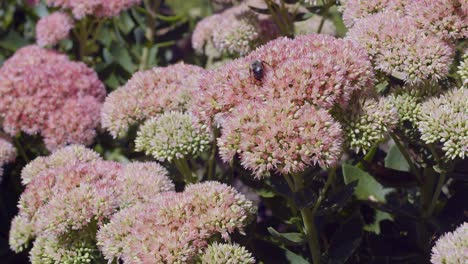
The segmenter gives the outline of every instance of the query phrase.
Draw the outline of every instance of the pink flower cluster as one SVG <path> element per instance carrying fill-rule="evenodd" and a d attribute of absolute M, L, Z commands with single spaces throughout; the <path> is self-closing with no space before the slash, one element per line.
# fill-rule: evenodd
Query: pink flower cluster
<path fill-rule="evenodd" d="M 188 186 L 183 193 L 169 192 L 163 193 L 151 202 L 137 205 L 121 211 L 113 216 L 109 224 L 104 225 L 98 233 L 98 244 L 105 257 L 108 261 L 121 260 L 125 263 L 191 263 L 200 251 L 208 245 L 208 239 L 220 234 L 224 239 L 228 239 L 230 233 L 240 229 L 241 233 L 243 228 L 252 218 L 255 209 L 251 202 L 232 188 L 224 184 L 216 182 L 205 182 Z"/>
<path fill-rule="evenodd" d="M 256 47 L 266 42 L 279 36 L 279 30 L 269 16 L 263 15 L 259 15 L 251 10 L 246 3 L 230 8 L 221 13 L 206 17 L 198 23 L 193 33 L 192 40 L 192 45 L 197 52 L 201 54 L 205 54 L 212 57 L 216 57 L 225 53 L 230 54 L 235 54 L 244 55 Z"/>
<path fill-rule="evenodd" d="M 145 71 L 135 73 L 133 77 L 122 87 L 113 92 L 107 97 L 102 109 L 101 116 L 102 125 L 115 137 L 125 134 L 129 127 L 134 124 L 161 113 L 172 110 L 181 111 L 185 111 L 187 108 L 199 83 L 200 78 L 205 71 L 201 68 L 196 66 L 180 63 L 166 67 L 158 67 Z"/>
<path fill-rule="evenodd" d="M 47 157 L 43 157 L 33 161 L 35 170 L 30 167 L 25 170 L 38 172 L 30 181 L 20 199 L 19 204 L 20 213 L 13 220 L 10 235 L 10 247 L 16 251 L 22 251 L 32 239 L 37 238 L 32 247 L 41 247 L 31 251 L 43 255 L 46 247 L 57 247 L 56 241 L 77 238 L 74 236 L 83 236 L 90 240 L 95 239 L 96 231 L 102 224 L 121 208 L 127 207 L 154 199 L 160 192 L 173 191 L 174 186 L 167 176 L 167 171 L 157 163 L 132 163 L 127 165 L 101 160 L 97 154 L 80 146 L 70 146 Z M 66 256 L 58 255 L 53 263 L 61 263 Z M 71 251 L 67 244 L 60 245 L 64 251 Z M 51 244 L 44 245 L 48 240 Z M 47 256 L 47 258 L 54 258 L 54 256 Z"/>
<path fill-rule="evenodd" d="M 111 17 L 116 16 L 122 11 L 140 3 L 142 0 L 46 0 L 46 4 L 52 7 L 58 7 L 62 9 L 69 10 L 73 13 L 73 16 L 77 19 L 81 19 L 87 15 L 93 15 L 99 17 Z"/>
<path fill-rule="evenodd" d="M 343 17 L 345 23 L 347 27 L 352 27 L 358 20 L 383 12 L 388 12 L 395 13 L 401 16 L 406 16 L 410 17 L 415 21 L 418 28 L 436 35 L 445 40 L 463 39 L 468 37 L 468 2 L 465 0 L 368 0 L 364 1 L 360 0 L 347 0 L 345 6 Z"/>
<path fill-rule="evenodd" d="M 365 92 L 373 86 L 374 78 L 371 64 L 365 51 L 356 45 L 353 41 L 338 39 L 331 36 L 313 34 L 301 36 L 295 39 L 279 38 L 268 43 L 252 52 L 245 57 L 235 60 L 207 73 L 201 81 L 199 91 L 190 110 L 202 120 L 209 122 L 215 119 L 222 118 L 237 106 L 246 101 L 260 102 L 275 98 L 286 97 L 301 104 L 306 101 L 313 105 L 329 109 L 338 104 L 346 106 L 353 93 Z M 253 61 L 259 61 L 263 65 L 264 75 L 261 81 L 256 80 L 251 71 L 250 66 Z"/>
<path fill-rule="evenodd" d="M 67 14 L 63 12 L 55 12 L 39 20 L 36 26 L 36 34 L 37 44 L 42 47 L 50 45 L 55 45 L 61 40 L 67 38 L 70 30 L 74 27 L 74 23 L 72 18 Z"/>
<path fill-rule="evenodd" d="M 11 162 L 15 160 L 16 156 L 16 150 L 14 146 L 8 141 L 0 137 L 0 177 L 4 174 L 3 173 L 3 165 Z M 1 182 L 1 178 L 0 178 L 0 182 Z"/>
<path fill-rule="evenodd" d="M 402 16 L 395 12 L 381 12 L 365 18 L 358 20 L 354 26 L 348 31 L 347 37 L 357 42 L 367 49 L 368 53 L 375 65 L 375 68 L 387 74 L 411 84 L 421 83 L 426 80 L 436 81 L 445 78 L 448 73 L 451 64 L 453 60 L 454 50 L 453 46 L 434 35 L 428 33 L 424 30 L 418 28 L 416 23 L 413 18 L 406 16 Z"/>
<path fill-rule="evenodd" d="M 21 131 L 31 135 L 41 134 L 48 149 L 52 150 L 67 144 L 90 144 L 95 136 L 95 129 L 99 123 L 99 111 L 106 92 L 103 83 L 98 79 L 97 74 L 83 63 L 71 61 L 64 55 L 35 46 L 28 46 L 17 51 L 0 69 L 0 115 L 3 119 L 3 128 L 9 135 L 14 135 Z"/>
<path fill-rule="evenodd" d="M 336 107 L 346 108 L 353 96 L 369 93 L 374 81 L 372 66 L 365 51 L 352 41 L 339 39 L 325 35 L 312 34 L 297 37 L 296 39 L 279 38 L 257 49 L 246 56 L 207 73 L 201 82 L 200 89 L 190 111 L 207 123 L 214 122 L 224 128 L 218 143 L 223 160 L 229 161 L 237 154 L 244 167 L 254 172 L 257 178 L 268 175 L 270 171 L 286 174 L 302 172 L 308 166 L 318 165 L 324 167 L 333 166 L 341 156 L 343 135 L 339 123 L 326 112 Z M 264 72 L 259 80 L 252 74 L 251 65 L 254 60 L 261 64 Z"/>
<path fill-rule="evenodd" d="M 299 107 L 287 98 L 269 100 L 263 104 L 247 103 L 234 109 L 232 116 L 224 125 L 222 136 L 218 140 L 218 145 L 220 149 L 220 155 L 225 162 L 230 162 L 237 153 L 243 167 L 253 171 L 257 179 L 273 171 L 285 174 L 302 172 L 305 168 L 315 165 L 326 167 L 334 165 L 341 156 L 343 136 L 340 125 L 323 109 L 317 109 L 307 103 Z"/>

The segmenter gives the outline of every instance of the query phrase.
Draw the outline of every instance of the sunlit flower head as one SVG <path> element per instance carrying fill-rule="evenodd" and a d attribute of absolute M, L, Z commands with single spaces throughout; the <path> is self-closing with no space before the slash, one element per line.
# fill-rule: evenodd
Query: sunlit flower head
<path fill-rule="evenodd" d="M 124 135 L 130 126 L 167 111 L 185 111 L 190 103 L 193 93 L 199 85 L 199 81 L 205 70 L 196 66 L 179 63 L 166 67 L 156 67 L 147 71 L 137 72 L 124 86 L 109 94 L 103 106 L 101 114 L 101 121 L 103 126 L 115 137 Z"/>
<path fill-rule="evenodd" d="M 29 163 L 23 168 L 21 173 L 22 183 L 25 185 L 29 183 L 34 178 L 43 171 L 50 169 L 58 168 L 80 163 L 86 163 L 101 160 L 99 154 L 89 149 L 82 145 L 71 145 L 54 151 L 51 155 L 43 157 L 38 157 Z"/>
<path fill-rule="evenodd" d="M 432 249 L 431 258 L 431 264 L 461 264 L 465 263 L 468 258 L 468 223 L 465 222 L 460 226 L 452 232 L 446 233 L 439 238 L 436 243 Z"/>
<path fill-rule="evenodd" d="M 150 203 L 140 204 L 121 211 L 113 216 L 110 222 L 98 231 L 98 244 L 106 259 L 110 261 L 120 259 L 125 263 L 184 263 L 191 262 L 200 251 L 208 245 L 208 239 L 214 235 L 220 235 L 225 239 L 236 230 L 241 230 L 251 220 L 255 209 L 251 202 L 232 188 L 217 182 L 206 182 L 188 186 L 183 193 L 167 192 L 162 194 Z"/>
<path fill-rule="evenodd" d="M 147 155 L 151 155 L 159 161 L 170 161 L 198 155 L 205 151 L 208 147 L 210 142 L 210 134 L 206 126 L 200 127 L 196 126 L 191 114 L 172 111 L 148 120 L 141 126 L 135 141 L 135 146 L 137 151 L 144 151 Z"/>
<path fill-rule="evenodd" d="M 466 51 L 464 55 L 463 54 L 463 59 L 460 63 L 457 73 L 458 73 L 462 82 L 462 84 L 464 88 L 468 88 L 468 54 Z"/>
<path fill-rule="evenodd" d="M 405 7 L 408 3 L 408 0 L 346 0 L 344 6 L 343 19 L 346 26 L 350 28 L 360 19 L 365 18 L 374 14 L 384 12 L 386 11 L 397 12 L 403 15 Z"/>
<path fill-rule="evenodd" d="M 207 73 L 201 81 L 199 90 L 196 94 L 191 111 L 201 120 L 208 124 L 222 116 L 230 113 L 232 109 L 246 101 L 255 101 L 260 102 L 274 98 L 286 97 L 298 101 L 305 101 L 318 106 L 329 108 L 336 104 L 341 104 L 345 105 L 353 93 L 364 92 L 372 87 L 374 77 L 371 64 L 365 51 L 352 41 L 338 39 L 325 35 L 312 34 L 300 36 L 295 39 L 279 38 L 269 42 L 242 58 L 229 62 L 222 66 Z M 259 81 L 252 73 L 251 65 L 255 62 L 261 64 L 263 72 Z"/>
<path fill-rule="evenodd" d="M 41 18 L 38 22 L 36 26 L 36 34 L 37 44 L 42 47 L 44 46 L 53 45 L 57 44 L 60 40 L 65 39 L 68 37 L 70 30 L 74 27 L 74 23 L 72 19 L 68 14 L 58 11 L 60 12 L 55 12 L 45 17 Z"/>
<path fill-rule="evenodd" d="M 237 244 L 224 244 L 215 242 L 207 247 L 203 253 L 200 257 L 200 262 L 203 264 L 254 264 L 255 260 L 250 252 L 244 247 Z"/>
<path fill-rule="evenodd" d="M 429 144 L 433 143 L 441 145 L 447 159 L 452 160 L 457 158 L 464 159 L 468 154 L 468 127 L 467 123 L 468 117 L 468 89 L 462 88 L 458 88 L 449 91 L 439 97 L 432 98 L 423 103 L 421 107 L 421 118 L 418 124 L 419 130 L 421 134 L 421 138 L 425 143 Z"/>
<path fill-rule="evenodd" d="M 35 46 L 28 46 L 19 50 L 9 59 L 3 65 L 0 69 L 0 115 L 3 119 L 3 129 L 12 136 L 21 131 L 31 135 L 39 134 L 43 136 L 48 149 L 53 150 L 61 146 L 78 143 L 89 144 L 94 137 L 99 118 L 97 111 L 100 107 L 105 95 L 105 88 L 94 70 L 88 67 L 84 63 L 69 61 L 67 56 Z"/>
<path fill-rule="evenodd" d="M 416 23 L 412 18 L 407 16 L 403 17 L 395 12 L 383 12 L 358 20 L 348 33 L 348 38 L 355 40 L 363 47 L 367 49 L 376 69 L 410 84 L 422 83 L 423 81 L 430 80 L 435 81 L 443 79 L 447 76 L 450 66 L 453 60 L 453 55 L 454 51 L 453 46 L 417 27 Z"/>
<path fill-rule="evenodd" d="M 315 108 L 307 103 L 300 107 L 286 99 L 268 101 L 264 103 L 247 103 L 238 107 L 233 110 L 232 117 L 225 122 L 222 131 L 222 135 L 218 140 L 218 145 L 220 149 L 220 155 L 225 162 L 230 162 L 237 154 L 243 167 L 254 172 L 255 177 L 259 178 L 268 175 L 270 171 L 286 174 L 303 172 L 307 167 L 317 165 L 323 167 L 333 166 L 341 158 L 343 135 L 341 127 L 325 110 Z"/>

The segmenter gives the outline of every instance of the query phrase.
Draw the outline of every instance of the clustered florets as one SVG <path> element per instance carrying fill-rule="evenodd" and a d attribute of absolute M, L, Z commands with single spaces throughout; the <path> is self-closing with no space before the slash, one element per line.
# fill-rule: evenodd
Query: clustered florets
<path fill-rule="evenodd" d="M 468 258 L 468 223 L 465 222 L 455 230 L 453 232 L 449 232 L 443 235 L 437 240 L 435 245 L 432 249 L 431 263 L 435 264 L 461 264 L 465 263 Z"/>
<path fill-rule="evenodd" d="M 272 171 L 286 174 L 291 173 L 299 173 L 309 166 L 318 165 L 325 167 L 333 166 L 340 157 L 343 134 L 340 126 L 326 111 L 321 109 L 317 110 L 309 104 L 298 106 L 288 100 L 283 99 L 268 101 L 263 104 L 257 104 L 247 103 L 236 108 L 232 114 L 232 118 L 228 119 L 223 126 L 222 135 L 218 142 L 221 157 L 227 162 L 231 161 L 236 154 L 238 154 L 242 165 L 246 168 L 254 172 L 255 176 L 260 178 Z"/>
<path fill-rule="evenodd" d="M 462 88 L 458 88 L 449 91 L 439 97 L 433 97 L 423 103 L 421 107 L 421 116 L 418 125 L 422 140 L 428 144 L 441 144 L 446 158 L 450 160 L 457 158 L 465 159 L 468 154 L 468 128 L 467 124 L 468 116 L 468 89 Z"/>
<path fill-rule="evenodd" d="M 97 17 L 112 17 L 117 15 L 124 10 L 141 2 L 141 0 L 111 0 L 113 1 L 105 0 L 46 0 L 46 4 L 52 7 L 58 7 L 65 10 L 70 10 L 73 14 L 76 19 L 81 19 L 88 15 L 93 15 Z"/>
<path fill-rule="evenodd" d="M 443 79 L 447 76 L 453 57 L 454 50 L 452 46 L 436 36 L 426 33 L 426 31 L 418 28 L 414 20 L 410 17 L 403 17 L 394 12 L 381 12 L 365 18 L 358 20 L 354 26 L 349 30 L 347 37 L 357 42 L 365 48 L 375 65 L 376 69 L 410 84 L 417 84 L 427 80 L 436 81 Z"/>
<path fill-rule="evenodd" d="M 152 119 L 147 120 L 140 128 L 135 143 L 136 151 L 144 151 L 147 155 L 151 155 L 159 161 L 170 161 L 198 155 L 208 148 L 210 141 L 210 133 L 206 126 L 194 126 L 195 122 L 190 114 L 181 112 L 171 111 L 163 114 Z"/>
<path fill-rule="evenodd" d="M 223 244 L 215 242 L 206 248 L 203 254 L 200 258 L 200 263 L 203 264 L 254 264 L 255 260 L 250 252 L 242 246 L 235 244 Z"/>
<path fill-rule="evenodd" d="M 398 123 L 399 118 L 398 113 L 394 105 L 389 102 L 384 98 L 377 100 L 373 98 L 366 98 L 357 100 L 353 106 L 349 108 L 349 113 L 340 113 L 344 130 L 344 134 L 349 148 L 355 150 L 356 153 L 362 152 L 364 154 L 373 147 L 383 142 L 386 138 L 387 133 L 395 128 Z"/>
<path fill-rule="evenodd" d="M 93 140 L 96 133 L 95 129 L 99 122 L 99 116 L 101 105 L 105 95 L 105 88 L 95 72 L 82 63 L 69 61 L 67 56 L 35 46 L 28 46 L 19 50 L 9 59 L 4 63 L 0 70 L 0 115 L 3 119 L 3 129 L 12 136 L 21 131 L 31 135 L 39 134 L 43 136 L 47 149 L 52 150 L 64 145 L 77 143 L 84 144 L 90 144 Z"/>
<path fill-rule="evenodd" d="M 13 220 L 10 235 L 10 245 L 13 250 L 18 252 L 24 250 L 31 240 L 35 239 L 31 256 L 33 263 L 68 263 L 67 261 L 78 261 L 83 258 L 99 258 L 95 240 L 96 230 L 117 210 L 150 200 L 161 192 L 174 191 L 174 184 L 169 180 L 167 171 L 156 163 L 133 163 L 125 165 L 107 161 L 102 161 L 98 154 L 81 146 L 70 146 L 47 157 L 42 157 L 35 160 L 23 171 L 23 175 L 30 175 L 26 188 L 19 201 L 19 213 Z M 86 254 L 86 250 L 91 250 L 93 255 Z"/>
<path fill-rule="evenodd" d="M 205 54 L 211 57 L 217 57 L 223 54 L 240 55 L 245 55 L 256 47 L 278 36 L 279 32 L 272 20 L 268 16 L 260 15 L 249 9 L 248 5 L 243 4 L 230 8 L 222 12 L 205 18 L 199 22 L 194 30 L 192 38 L 192 45 L 196 51 L 201 54 Z"/>
<path fill-rule="evenodd" d="M 130 126 L 137 123 L 158 115 L 167 111 L 185 111 L 188 107 L 201 77 L 205 71 L 201 68 L 196 66 L 181 63 L 166 67 L 158 67 L 145 71 L 135 73 L 134 75 L 124 86 L 109 94 L 103 106 L 101 117 L 102 126 L 106 128 L 114 137 L 121 136 L 125 134 Z"/>
<path fill-rule="evenodd" d="M 191 262 L 208 243 L 208 239 L 218 234 L 227 240 L 231 232 L 242 229 L 251 219 L 255 209 L 251 202 L 232 188 L 217 182 L 206 182 L 190 185 L 182 193 L 170 192 L 163 193 L 151 202 L 137 205 L 121 211 L 113 216 L 110 222 L 102 227 L 98 234 L 98 243 L 106 259 L 110 261 L 120 259 L 125 263 L 184 263 Z"/>
<path fill-rule="evenodd" d="M 36 26 L 36 34 L 37 44 L 42 47 L 50 45 L 55 45 L 61 40 L 67 38 L 70 30 L 74 27 L 74 23 L 71 17 L 67 14 L 63 12 L 55 12 L 40 19 Z"/>

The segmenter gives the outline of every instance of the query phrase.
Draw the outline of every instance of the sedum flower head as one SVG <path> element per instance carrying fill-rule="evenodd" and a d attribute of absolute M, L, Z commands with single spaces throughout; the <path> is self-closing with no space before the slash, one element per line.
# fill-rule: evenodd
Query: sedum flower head
<path fill-rule="evenodd" d="M 460 63 L 457 73 L 458 73 L 462 82 L 462 84 L 464 88 L 468 88 L 468 54 L 466 51 L 464 55 L 463 54 L 463 59 Z"/>
<path fill-rule="evenodd" d="M 236 230 L 240 230 L 251 220 L 255 209 L 250 201 L 229 186 L 216 182 L 206 182 L 188 186 L 183 193 L 167 192 L 159 196 L 150 203 L 140 204 L 123 210 L 113 216 L 110 222 L 102 227 L 98 234 L 98 244 L 105 257 L 109 261 L 120 259 L 125 263 L 190 263 L 202 249 L 206 247 L 209 238 L 221 234 L 223 238 L 227 239 L 229 234 Z"/>
<path fill-rule="evenodd" d="M 336 39 L 330 36 L 314 34 L 300 36 L 295 39 L 279 38 L 269 42 L 252 52 L 244 58 L 237 59 L 207 73 L 201 81 L 199 90 L 196 94 L 191 110 L 198 118 L 208 124 L 217 119 L 222 119 L 231 112 L 233 108 L 247 101 L 253 101 L 262 102 L 269 99 L 285 97 L 298 101 L 305 101 L 318 106 L 329 108 L 336 104 L 346 104 L 352 94 L 365 91 L 372 87 L 374 77 L 371 64 L 365 51 L 352 41 Z M 249 66 L 255 61 L 260 61 L 264 69 L 264 74 L 259 82 L 252 74 Z"/>
<path fill-rule="evenodd" d="M 100 256 L 100 254 L 91 256 L 87 250 L 89 242 L 94 247 L 93 254 L 97 252 L 95 244 L 96 236 L 96 229 L 100 228 L 114 214 L 120 209 L 138 204 L 148 203 L 153 200 L 162 192 L 173 191 L 174 186 L 167 176 L 167 171 L 162 167 L 154 162 L 140 163 L 131 163 L 124 166 L 114 162 L 102 161 L 97 154 L 80 146 L 71 146 L 55 152 L 49 157 L 39 158 L 33 161 L 34 165 L 29 167 L 29 172 L 32 176 L 20 198 L 18 215 L 14 218 L 10 232 L 10 246 L 14 251 L 19 252 L 25 249 L 30 240 L 36 239 L 31 252 L 31 259 L 35 259 L 36 263 L 76 263 L 71 260 L 83 259 L 87 257 Z M 86 246 L 82 245 L 84 235 L 86 239 Z"/>
<path fill-rule="evenodd" d="M 346 137 L 346 141 L 349 148 L 353 150 L 357 153 L 363 152 L 364 154 L 369 150 L 386 139 L 387 132 L 392 130 L 398 123 L 398 113 L 391 103 L 383 98 L 377 100 L 370 98 L 358 99 L 355 106 L 349 108 L 350 110 L 340 114 L 340 118 L 342 121 L 344 133 Z"/>
<path fill-rule="evenodd" d="M 434 83 L 422 83 L 424 84 L 412 86 L 410 85 L 393 87 L 390 95 L 386 97 L 387 102 L 391 104 L 395 108 L 398 113 L 398 127 L 403 130 L 404 133 L 411 138 L 416 139 L 420 136 L 417 130 L 417 124 L 420 120 L 422 114 L 421 110 L 422 102 L 432 96 L 440 94 L 441 88 L 438 84 Z"/>
<path fill-rule="evenodd" d="M 61 263 L 65 264 L 86 263 L 94 263 L 99 262 L 102 258 L 99 251 L 91 237 L 81 234 L 76 237 L 70 238 L 59 238 L 47 236 L 37 238 L 34 243 L 30 253 L 30 260 L 32 264 L 50 264 Z"/>
<path fill-rule="evenodd" d="M 445 40 L 468 38 L 468 20 L 467 16 L 468 8 L 468 2 L 465 0 L 415 0 L 409 2 L 406 7 L 406 12 L 408 16 L 413 17 L 419 27 L 427 31 L 432 33 Z"/>
<path fill-rule="evenodd" d="M 74 23 L 72 19 L 69 15 L 64 12 L 55 12 L 39 20 L 36 26 L 36 34 L 37 44 L 42 47 L 50 45 L 56 45 L 59 41 L 68 37 L 70 30 L 74 27 Z"/>
<path fill-rule="evenodd" d="M 257 14 L 249 8 L 247 4 L 242 4 L 227 9 L 221 13 L 210 16 L 205 18 L 197 24 L 192 37 L 192 45 L 198 53 L 218 57 L 223 54 L 236 55 L 245 55 L 256 47 L 280 35 L 277 27 L 273 22 L 269 16 Z"/>
<path fill-rule="evenodd" d="M 453 89 L 444 94 L 439 97 L 432 98 L 423 103 L 421 107 L 421 118 L 418 124 L 419 130 L 421 134 L 421 139 L 428 144 L 434 143 L 442 145 L 442 149 L 445 153 L 445 158 L 452 160 L 456 158 L 464 159 L 468 154 L 468 89 L 462 88 Z"/>
<path fill-rule="evenodd" d="M 119 203 L 121 208 L 129 207 L 139 203 L 148 203 L 157 197 L 159 193 L 171 191 L 175 191 L 175 186 L 169 178 L 168 171 L 156 162 L 134 162 L 126 165 L 122 170 L 117 180 L 118 182 L 120 193 L 120 199 Z"/>
<path fill-rule="evenodd" d="M 135 5 L 139 4 L 142 0 L 111 0 L 113 1 L 105 0 L 46 0 L 46 4 L 52 7 L 58 7 L 65 10 L 70 10 L 73 14 L 76 19 L 81 19 L 88 15 L 93 15 L 97 17 L 110 17 L 117 16 L 121 12 Z"/>
<path fill-rule="evenodd" d="M 4 139 L 0 138 L 0 183 L 1 181 L 1 177 L 3 173 L 3 165 L 14 161 L 16 158 L 17 153 L 15 148 L 12 143 L 9 142 Z"/>
<path fill-rule="evenodd" d="M 350 29 L 359 19 L 365 18 L 374 14 L 383 12 L 387 11 L 398 12 L 403 14 L 405 7 L 408 3 L 408 0 L 346 0 L 346 2 L 344 5 L 343 20 L 346 26 Z"/>
<path fill-rule="evenodd" d="M 375 14 L 360 20 L 352 27 L 348 33 L 348 38 L 355 40 L 366 49 L 376 68 L 384 73 L 405 81 L 406 83 L 413 84 L 421 83 L 426 80 L 438 81 L 446 77 L 453 59 L 453 46 L 419 28 L 413 18 L 407 16 L 403 17 L 395 12 L 384 12 Z"/>
<path fill-rule="evenodd" d="M 137 151 L 144 151 L 147 155 L 151 155 L 159 161 L 171 161 L 191 156 L 195 156 L 201 153 L 207 149 L 210 141 L 210 134 L 205 125 L 202 127 L 195 126 L 192 116 L 188 113 L 184 113 L 173 111 L 162 114 L 155 118 L 148 120 L 141 126 L 136 139 L 135 144 Z"/>
<path fill-rule="evenodd" d="M 255 260 L 250 252 L 245 248 L 237 244 L 223 244 L 215 242 L 207 247 L 204 252 L 200 257 L 200 263 L 203 264 L 254 264 Z"/>
<path fill-rule="evenodd" d="M 124 86 L 109 94 L 103 106 L 101 114 L 101 121 L 103 126 L 115 137 L 124 135 L 130 126 L 161 113 L 172 110 L 181 111 L 185 111 L 189 104 L 194 91 L 199 84 L 199 81 L 204 72 L 202 68 L 196 66 L 181 63 L 165 67 L 156 67 L 147 71 L 137 72 Z"/>
<path fill-rule="evenodd" d="M 431 263 L 436 264 L 461 264 L 465 263 L 468 258 L 468 223 L 465 222 L 455 230 L 453 232 L 449 232 L 441 236 L 436 242 L 436 243 L 432 249 L 431 259 Z"/>
<path fill-rule="evenodd" d="M 105 88 L 103 84 L 98 78 L 96 72 L 82 63 L 69 61 L 67 56 L 35 46 L 28 46 L 19 50 L 9 59 L 3 65 L 0 69 L 0 115 L 3 119 L 3 128 L 9 135 L 15 135 L 21 131 L 31 135 L 40 134 L 44 137 L 47 149 L 52 150 L 68 144 L 90 144 L 95 135 L 95 129 L 99 121 L 97 111 L 100 107 L 105 95 Z"/>
<path fill-rule="evenodd" d="M 38 157 L 29 163 L 23 168 L 21 173 L 22 183 L 25 185 L 32 181 L 33 177 L 34 178 L 43 171 L 50 169 L 54 169 L 80 163 L 86 163 L 101 160 L 99 154 L 89 149 L 82 145 L 69 145 L 71 146 L 64 147 L 53 152 L 51 155 L 43 157 Z"/>
<path fill-rule="evenodd" d="M 224 123 L 222 135 L 218 140 L 218 145 L 220 149 L 220 155 L 225 162 L 231 161 L 237 154 L 243 167 L 254 172 L 255 177 L 259 178 L 268 175 L 270 171 L 286 174 L 293 173 L 298 173 L 310 166 L 318 165 L 322 167 L 332 166 L 340 159 L 343 134 L 340 126 L 325 110 L 317 109 L 307 103 L 300 107 L 284 98 L 280 100 L 272 100 L 261 104 L 247 103 L 234 109 L 232 117 Z"/>

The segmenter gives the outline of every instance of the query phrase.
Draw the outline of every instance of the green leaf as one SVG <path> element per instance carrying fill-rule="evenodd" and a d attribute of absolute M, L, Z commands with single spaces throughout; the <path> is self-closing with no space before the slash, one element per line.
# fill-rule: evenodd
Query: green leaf
<path fill-rule="evenodd" d="M 379 93 L 383 93 L 387 88 L 389 84 L 388 81 L 384 80 L 383 82 L 378 83 L 375 87 L 376 91 Z"/>
<path fill-rule="evenodd" d="M 275 196 L 275 193 L 272 191 L 265 189 L 257 189 L 259 190 L 255 190 L 258 195 L 264 198 L 271 198 Z"/>
<path fill-rule="evenodd" d="M 378 210 L 376 210 L 375 220 L 374 223 L 370 224 L 364 226 L 364 230 L 374 233 L 378 235 L 379 235 L 381 231 L 380 226 L 380 222 L 384 220 L 393 220 L 393 218 L 389 213 Z"/>
<path fill-rule="evenodd" d="M 121 31 L 125 34 L 126 34 L 130 33 L 135 26 L 135 24 L 134 22 L 128 13 L 129 12 L 123 12 L 119 17 L 118 22 L 118 26 Z"/>
<path fill-rule="evenodd" d="M 28 44 L 26 40 L 20 35 L 15 31 L 11 30 L 12 31 L 9 31 L 7 35 L 1 39 L 0 40 L 0 47 L 14 52 L 15 51 L 20 48 Z"/>
<path fill-rule="evenodd" d="M 115 61 L 117 61 L 119 65 L 121 65 L 128 73 L 132 73 L 136 70 L 136 66 L 134 65 L 129 53 L 127 49 L 126 48 L 115 43 L 113 43 L 110 48 L 110 52 Z"/>
<path fill-rule="evenodd" d="M 358 184 L 356 188 L 354 193 L 357 199 L 362 200 L 368 200 L 381 202 L 385 202 L 385 195 L 392 191 L 392 188 L 385 188 L 370 175 L 366 172 L 354 166 L 345 163 L 342 167 L 343 175 L 345 183 L 348 184 L 358 179 Z"/>
<path fill-rule="evenodd" d="M 283 247 L 281 247 L 284 251 L 285 252 L 285 256 L 289 262 L 289 263 L 294 264 L 310 264 L 310 262 L 305 259 L 301 256 Z"/>
<path fill-rule="evenodd" d="M 274 227 L 268 227 L 268 230 L 271 235 L 275 238 L 287 245 L 294 245 L 292 246 L 302 245 L 305 243 L 305 239 L 302 233 L 280 233 L 273 228 Z"/>
<path fill-rule="evenodd" d="M 385 167 L 401 171 L 405 171 L 408 172 L 410 171 L 410 167 L 408 163 L 396 145 L 392 145 L 390 149 L 385 158 Z"/>

